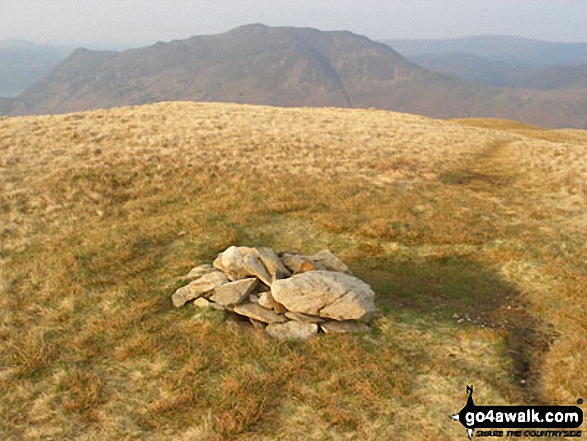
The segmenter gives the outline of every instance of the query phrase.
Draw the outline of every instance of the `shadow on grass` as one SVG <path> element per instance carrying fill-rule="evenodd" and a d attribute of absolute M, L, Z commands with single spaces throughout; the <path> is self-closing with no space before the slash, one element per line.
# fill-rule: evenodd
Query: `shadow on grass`
<path fill-rule="evenodd" d="M 536 398 L 539 379 L 539 360 L 548 350 L 551 336 L 545 335 L 539 322 L 527 313 L 517 289 L 497 273 L 470 257 L 456 256 L 443 256 L 414 261 L 398 261 L 393 259 L 372 257 L 351 263 L 354 274 L 368 282 L 378 295 L 376 302 L 386 316 L 398 310 L 435 317 L 440 320 L 449 320 L 465 326 L 476 326 L 505 330 L 504 356 L 511 360 L 512 377 L 519 388 L 530 399 Z"/>

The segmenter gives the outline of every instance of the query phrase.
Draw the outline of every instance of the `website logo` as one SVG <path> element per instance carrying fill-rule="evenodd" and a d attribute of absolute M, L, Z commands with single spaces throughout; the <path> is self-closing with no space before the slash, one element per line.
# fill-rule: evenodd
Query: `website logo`
<path fill-rule="evenodd" d="M 572 429 L 579 428 L 583 422 L 583 411 L 576 406 L 476 406 L 473 399 L 473 386 L 467 386 L 467 393 L 468 397 L 466 405 L 457 413 L 450 416 L 454 421 L 458 421 L 466 428 L 468 438 L 472 439 L 475 429 L 477 437 L 483 436 L 492 437 L 519 437 L 523 436 L 536 437 L 581 437 L 581 431 L 559 430 L 563 429 Z M 477 429 L 511 429 L 506 431 L 500 430 L 493 430 L 481 431 Z M 547 429 L 538 431 L 529 429 Z M 582 399 L 577 401 L 582 404 Z"/>

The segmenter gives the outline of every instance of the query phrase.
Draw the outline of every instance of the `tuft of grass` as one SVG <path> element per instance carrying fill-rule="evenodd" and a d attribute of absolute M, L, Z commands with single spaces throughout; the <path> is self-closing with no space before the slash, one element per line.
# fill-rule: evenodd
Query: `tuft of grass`
<path fill-rule="evenodd" d="M 91 420 L 97 420 L 97 409 L 104 399 L 104 383 L 100 376 L 88 370 L 77 368 L 70 369 L 61 382 L 60 387 L 63 391 L 61 403 L 64 411 L 84 416 Z"/>
<path fill-rule="evenodd" d="M 59 349 L 56 343 L 47 338 L 48 333 L 44 332 L 34 333 L 32 332 L 27 335 L 8 341 L 7 351 L 11 356 L 12 361 L 21 376 L 38 376 L 58 358 Z"/>

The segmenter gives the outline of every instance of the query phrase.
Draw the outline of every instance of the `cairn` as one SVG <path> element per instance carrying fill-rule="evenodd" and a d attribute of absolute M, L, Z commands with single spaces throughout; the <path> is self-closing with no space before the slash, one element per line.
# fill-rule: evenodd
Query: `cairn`
<path fill-rule="evenodd" d="M 374 302 L 375 294 L 369 285 L 352 275 L 348 267 L 330 251 L 324 250 L 310 256 L 302 255 L 297 251 L 275 252 L 270 248 L 255 248 L 231 246 L 217 257 L 212 264 L 205 264 L 195 267 L 181 279 L 189 281 L 187 285 L 178 289 L 172 296 L 174 307 L 181 307 L 190 302 L 197 308 L 210 308 L 224 310 L 248 320 L 253 327 L 264 330 L 272 337 L 282 340 L 304 340 L 319 333 L 354 333 L 371 331 L 367 323 L 378 313 Z"/>

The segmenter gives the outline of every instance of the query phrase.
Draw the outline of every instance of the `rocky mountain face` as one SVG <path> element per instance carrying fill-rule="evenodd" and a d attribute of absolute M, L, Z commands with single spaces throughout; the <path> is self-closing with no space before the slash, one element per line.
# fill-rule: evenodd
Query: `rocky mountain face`
<path fill-rule="evenodd" d="M 475 82 L 457 79 L 430 72 L 410 62 L 386 45 L 349 32 L 324 32 L 313 29 L 247 25 L 221 35 L 203 36 L 120 52 L 78 50 L 54 69 L 52 73 L 22 94 L 12 104 L 4 106 L 4 114 L 14 115 L 58 113 L 168 101 L 230 102 L 289 107 L 298 106 L 373 108 L 420 114 L 438 118 L 475 117 L 505 118 L 548 127 L 586 127 L 587 92 L 569 94 L 556 91 L 513 91 L 508 89 L 484 87 Z"/>

